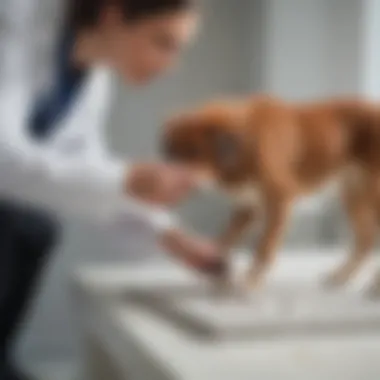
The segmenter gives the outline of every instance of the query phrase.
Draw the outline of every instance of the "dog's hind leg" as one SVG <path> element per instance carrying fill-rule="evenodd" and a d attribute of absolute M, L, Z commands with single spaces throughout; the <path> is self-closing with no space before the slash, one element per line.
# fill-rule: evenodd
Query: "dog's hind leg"
<path fill-rule="evenodd" d="M 325 282 L 329 286 L 338 286 L 345 285 L 360 269 L 368 258 L 371 251 L 374 245 L 377 226 L 377 216 L 373 201 L 374 197 L 373 186 L 370 185 L 371 180 L 361 175 L 360 181 L 353 181 L 352 177 L 344 182 L 343 191 L 343 198 L 348 217 L 350 221 L 355 241 L 354 249 L 346 261 L 327 277 Z"/>

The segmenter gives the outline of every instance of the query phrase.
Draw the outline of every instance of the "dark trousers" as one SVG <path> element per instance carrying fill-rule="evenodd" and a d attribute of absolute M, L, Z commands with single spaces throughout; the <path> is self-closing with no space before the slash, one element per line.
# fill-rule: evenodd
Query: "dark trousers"
<path fill-rule="evenodd" d="M 38 280 L 49 256 L 57 242 L 58 234 L 60 230 L 59 225 L 55 218 L 41 211 L 0 201 L 0 361 L 4 362 L 8 360 L 18 328 L 21 324 L 28 307 L 33 298 Z"/>

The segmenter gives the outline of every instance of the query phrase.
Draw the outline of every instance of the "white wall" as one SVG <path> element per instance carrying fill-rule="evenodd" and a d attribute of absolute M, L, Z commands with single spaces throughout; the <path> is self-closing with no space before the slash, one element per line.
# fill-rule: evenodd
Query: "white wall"
<path fill-rule="evenodd" d="M 276 1 L 267 1 L 265 10 L 266 22 L 264 36 L 264 54 L 266 61 L 263 74 L 265 90 L 270 93 L 292 99 L 301 99 L 307 97 L 313 97 L 323 92 L 325 88 L 326 66 L 324 50 L 326 39 L 326 30 L 322 27 L 325 15 L 324 1 L 304 0 Z"/>
<path fill-rule="evenodd" d="M 262 58 L 261 63 L 261 81 L 260 85 L 262 90 L 291 100 L 306 99 L 311 99 L 345 93 L 357 93 L 360 88 L 360 76 L 361 32 L 360 28 L 362 24 L 361 13 L 362 2 L 355 0 L 263 0 L 262 4 L 264 21 L 261 21 L 261 37 L 263 41 L 261 45 Z"/>
<path fill-rule="evenodd" d="M 363 59 L 362 62 L 362 87 L 361 89 L 363 94 L 373 99 L 378 100 L 380 99 L 380 77 L 379 73 L 380 61 L 380 45 L 379 41 L 380 31 L 380 0 L 364 0 L 363 2 L 364 6 L 362 20 L 363 25 L 362 34 L 362 49 L 361 54 Z"/>
<path fill-rule="evenodd" d="M 342 1 L 338 0 L 327 1 L 327 23 L 328 33 L 326 41 L 327 43 L 327 49 L 326 53 L 328 65 L 326 89 L 330 95 L 341 95 L 360 94 L 361 90 L 362 75 L 363 43 L 362 33 L 363 29 L 363 18 L 364 2 L 353 0 Z"/>

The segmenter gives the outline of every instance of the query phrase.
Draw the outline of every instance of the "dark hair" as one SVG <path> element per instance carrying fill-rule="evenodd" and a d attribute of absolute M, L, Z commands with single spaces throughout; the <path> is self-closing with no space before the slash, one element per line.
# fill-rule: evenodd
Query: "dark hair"
<path fill-rule="evenodd" d="M 153 16 L 162 13 L 173 11 L 177 11 L 189 8 L 193 6 L 195 0 L 68 0 L 69 4 L 68 20 L 71 27 L 77 29 L 94 26 L 98 19 L 100 13 L 105 6 L 113 5 L 119 7 L 126 21 L 137 21 L 146 17 Z"/>

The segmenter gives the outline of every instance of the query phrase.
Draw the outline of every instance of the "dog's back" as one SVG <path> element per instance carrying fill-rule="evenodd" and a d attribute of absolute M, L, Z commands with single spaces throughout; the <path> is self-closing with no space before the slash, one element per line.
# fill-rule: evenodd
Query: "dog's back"
<path fill-rule="evenodd" d="M 284 104 L 272 102 L 272 112 L 276 112 L 276 108 L 286 108 L 295 127 L 290 126 L 287 133 L 291 134 L 291 128 L 295 128 L 296 134 L 296 143 L 292 142 L 297 156 L 294 160 L 296 173 L 299 179 L 307 187 L 312 187 L 335 173 L 340 172 L 342 168 L 355 166 L 370 172 L 380 172 L 380 106 L 364 101 L 348 99 L 338 99 L 329 101 L 304 104 Z M 271 127 L 268 123 L 267 127 Z"/>
<path fill-rule="evenodd" d="M 300 118 L 300 122 L 306 133 L 308 133 L 318 141 L 318 136 L 330 138 L 330 144 L 327 140 L 325 146 L 332 145 L 337 138 L 345 149 L 345 154 L 349 156 L 347 159 L 353 160 L 358 163 L 366 164 L 375 164 L 380 163 L 380 106 L 364 101 L 347 99 L 324 102 L 298 106 L 298 113 Z"/>

